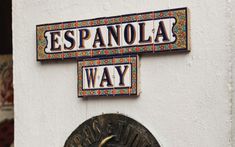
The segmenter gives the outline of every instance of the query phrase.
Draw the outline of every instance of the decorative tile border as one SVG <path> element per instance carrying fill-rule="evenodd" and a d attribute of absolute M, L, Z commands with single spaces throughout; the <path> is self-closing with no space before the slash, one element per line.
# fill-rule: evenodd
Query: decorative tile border
<path fill-rule="evenodd" d="M 138 75 L 139 69 L 138 70 L 139 64 L 139 59 L 138 55 L 130 55 L 128 56 L 116 57 L 116 56 L 105 58 L 94 59 L 84 60 L 78 61 L 78 65 L 77 63 L 78 69 L 77 71 L 78 75 L 78 97 L 101 96 L 111 96 L 132 95 L 139 95 L 139 86 L 138 81 L 140 80 L 138 79 L 139 73 Z M 124 65 L 129 66 L 129 77 L 125 78 L 128 79 L 126 82 L 127 84 L 130 79 L 129 85 L 118 86 L 114 87 L 119 83 L 113 84 L 115 86 L 107 87 L 103 87 L 96 88 L 93 84 L 93 88 L 84 88 L 87 86 L 83 86 L 86 84 L 87 80 L 87 75 L 92 75 L 92 74 L 99 78 L 100 75 L 101 80 L 101 82 L 104 75 L 103 74 L 103 69 L 101 72 L 102 74 L 86 73 L 88 71 L 84 70 L 87 69 L 89 72 L 91 68 L 92 69 L 97 68 L 98 71 L 99 70 L 98 68 L 108 67 L 110 71 L 111 68 L 115 66 L 122 66 Z M 110 75 L 111 78 L 115 79 L 115 77 L 112 77 L 116 75 L 116 78 L 118 78 L 117 72 L 113 71 L 113 75 Z M 122 73 L 124 73 L 124 68 L 122 68 Z M 113 70 L 117 70 L 114 67 Z M 95 79 L 97 83 L 99 81 Z"/>
<path fill-rule="evenodd" d="M 93 19 L 78 21 L 66 22 L 50 24 L 36 25 L 37 56 L 38 61 L 59 59 L 59 60 L 76 58 L 81 59 L 94 57 L 98 57 L 114 55 L 118 55 L 142 53 L 154 53 L 161 52 L 184 51 L 189 51 L 188 34 L 188 25 L 187 8 L 180 8 L 176 9 L 166 10 L 160 11 L 148 12 L 144 13 L 132 14 L 125 15 L 112 17 L 108 17 Z M 176 39 L 172 42 L 156 44 L 152 43 L 150 44 L 123 46 L 111 48 L 103 48 L 91 49 L 93 48 L 82 50 L 78 49 L 69 51 L 54 52 L 50 53 L 46 53 L 45 50 L 48 44 L 47 36 L 46 38 L 45 33 L 50 32 L 61 30 L 79 29 L 89 27 L 97 27 L 111 25 L 144 21 L 149 21 L 162 20 L 165 19 L 175 19 L 175 23 L 173 25 L 172 29 L 173 35 Z"/>

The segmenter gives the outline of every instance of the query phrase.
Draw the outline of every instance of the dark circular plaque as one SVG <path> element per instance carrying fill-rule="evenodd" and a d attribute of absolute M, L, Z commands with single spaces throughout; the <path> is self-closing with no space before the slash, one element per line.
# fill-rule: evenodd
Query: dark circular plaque
<path fill-rule="evenodd" d="M 68 138 L 65 143 L 64 147 L 160 147 L 159 143 L 157 141 L 151 133 L 142 125 L 136 121 L 126 116 L 119 114 L 105 114 L 103 115 L 97 116 L 87 120 L 83 123 L 74 131 L 72 133 Z"/>

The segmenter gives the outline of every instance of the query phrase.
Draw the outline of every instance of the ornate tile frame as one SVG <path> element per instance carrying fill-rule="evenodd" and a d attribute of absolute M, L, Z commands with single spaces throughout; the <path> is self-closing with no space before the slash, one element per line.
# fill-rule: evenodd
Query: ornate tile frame
<path fill-rule="evenodd" d="M 95 57 L 102 57 L 110 55 L 112 56 L 115 55 L 131 54 L 142 53 L 155 53 L 162 52 L 189 51 L 188 26 L 188 8 L 178 8 L 176 9 L 172 9 L 168 10 L 140 13 L 124 15 L 111 17 L 107 17 L 92 19 L 78 21 L 64 22 L 59 23 L 36 25 L 36 38 L 37 48 L 36 46 L 37 53 L 36 57 L 38 61 L 51 60 L 76 59 L 81 59 Z M 163 19 L 165 18 L 175 18 L 176 22 L 173 27 L 173 32 L 176 37 L 176 41 L 172 43 L 156 44 L 141 45 L 125 47 L 111 48 L 92 49 L 58 53 L 53 53 L 49 54 L 45 53 L 45 48 L 47 45 L 47 41 L 45 35 L 46 31 L 72 29 L 86 27 L 91 27 L 98 26 L 115 24 L 126 23 L 151 20 Z"/>
<path fill-rule="evenodd" d="M 78 92 L 78 97 L 82 97 L 101 96 L 130 96 L 130 95 L 134 96 L 138 96 L 139 94 L 139 83 L 138 85 L 139 80 L 138 75 L 139 77 L 139 59 L 138 55 L 130 55 L 128 56 L 114 56 L 107 58 L 97 58 L 86 60 L 82 60 L 78 61 L 77 65 L 78 83 L 78 88 L 77 86 Z M 82 88 L 83 86 L 83 72 L 82 68 L 85 67 L 91 66 L 93 67 L 98 66 L 109 65 L 126 64 L 124 63 L 128 63 L 132 65 L 131 74 L 131 87 L 113 88 L 98 89 L 86 90 Z"/>

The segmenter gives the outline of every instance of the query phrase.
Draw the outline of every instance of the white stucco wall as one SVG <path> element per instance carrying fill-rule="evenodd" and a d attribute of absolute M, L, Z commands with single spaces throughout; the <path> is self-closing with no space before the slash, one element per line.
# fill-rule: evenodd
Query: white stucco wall
<path fill-rule="evenodd" d="M 234 86 L 235 80 L 235 8 L 234 10 L 235 6 L 235 1 L 231 1 L 231 5 L 230 7 L 232 11 L 232 17 L 231 22 L 232 26 L 231 35 L 232 50 L 232 56 L 231 60 L 232 64 L 231 63 L 232 69 L 231 75 L 232 79 L 232 91 L 231 89 L 232 95 L 232 109 L 233 107 L 232 112 L 232 134 L 233 140 L 232 144 L 233 142 L 233 147 L 235 147 L 235 88 L 234 90 L 235 84 Z"/>
<path fill-rule="evenodd" d="M 195 1 L 181 0 L 137 0 L 96 0 L 71 0 L 67 1 L 59 0 L 13 0 L 13 36 L 14 58 L 14 78 L 15 100 L 15 147 L 62 147 L 65 141 L 70 134 L 77 126 L 90 117 L 104 113 L 118 112 L 123 113 L 135 119 L 140 122 L 150 130 L 163 147 L 231 147 L 231 93 L 230 89 L 231 85 L 231 50 L 228 27 L 230 27 L 228 11 L 229 2 L 222 0 L 199 0 Z M 146 55 L 141 57 L 141 84 L 142 94 L 137 98 L 104 98 L 82 99 L 77 98 L 77 92 L 76 61 L 40 63 L 36 61 L 36 40 L 35 36 L 36 32 L 35 27 L 37 24 L 87 19 L 99 17 L 166 9 L 178 7 L 187 7 L 190 9 L 191 27 L 191 52 L 187 54 L 170 54 L 151 56 Z"/>

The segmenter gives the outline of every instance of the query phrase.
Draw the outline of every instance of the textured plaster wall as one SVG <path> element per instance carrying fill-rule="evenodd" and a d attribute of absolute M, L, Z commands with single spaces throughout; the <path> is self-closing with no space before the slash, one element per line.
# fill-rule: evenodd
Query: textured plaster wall
<path fill-rule="evenodd" d="M 231 95 L 233 99 L 232 100 L 233 103 L 232 108 L 233 108 L 232 111 L 232 134 L 233 140 L 232 144 L 233 142 L 233 147 L 235 147 L 235 88 L 234 90 L 235 84 L 234 86 L 235 80 L 235 8 L 234 10 L 235 6 L 235 1 L 231 1 L 231 7 L 230 7 L 232 11 L 231 17 L 232 16 L 231 22 L 232 26 L 231 31 L 231 35 L 232 51 L 231 49 L 232 53 L 231 55 L 232 55 L 231 59 L 232 65 L 231 63 L 232 70 L 231 74 L 232 80 L 232 86 L 231 84 L 232 89 L 231 92 L 232 90 L 232 95 Z"/>
<path fill-rule="evenodd" d="M 14 59 L 15 116 L 15 147 L 62 147 L 66 139 L 77 126 L 90 117 L 104 113 L 118 112 L 123 113 L 139 121 L 151 131 L 163 147 L 231 147 L 231 49 L 229 36 L 230 16 L 228 13 L 229 2 L 225 0 L 199 0 L 195 1 L 181 0 L 108 0 L 71 0 L 67 1 L 59 0 L 13 0 L 13 35 Z M 130 98 L 126 97 L 120 98 L 104 98 L 82 99 L 77 99 L 76 83 L 76 61 L 42 63 L 36 62 L 36 57 L 35 26 L 38 24 L 91 18 L 165 9 L 187 6 L 191 12 L 190 16 L 191 20 L 191 52 L 187 54 L 170 54 L 150 56 L 141 56 L 141 84 L 142 94 L 137 98 Z"/>

